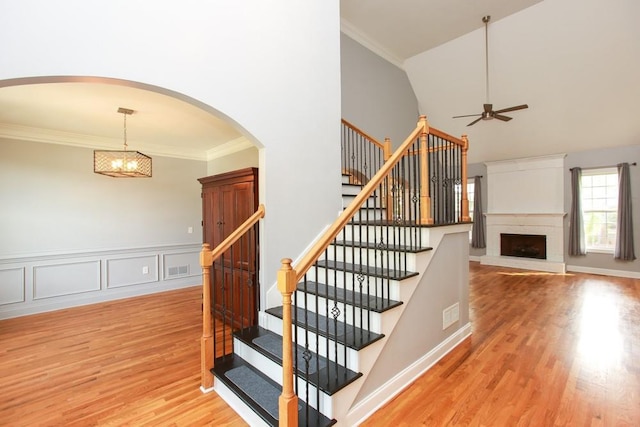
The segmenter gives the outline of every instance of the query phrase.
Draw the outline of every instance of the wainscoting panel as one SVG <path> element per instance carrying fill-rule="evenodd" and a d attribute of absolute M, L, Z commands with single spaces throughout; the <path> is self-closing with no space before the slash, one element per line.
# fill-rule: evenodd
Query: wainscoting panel
<path fill-rule="evenodd" d="M 115 259 L 108 259 L 106 264 L 107 276 L 107 288 L 113 288 L 136 285 L 158 281 L 158 255 L 151 256 L 135 257 Z"/>
<path fill-rule="evenodd" d="M 160 246 L 66 253 L 46 253 L 0 258 L 0 319 L 16 317 L 100 302 L 109 301 L 193 286 L 201 286 L 201 269 L 199 263 L 200 244 L 177 244 Z"/>
<path fill-rule="evenodd" d="M 21 302 L 25 302 L 25 269 L 23 268 L 0 269 L 0 305 Z"/>
<path fill-rule="evenodd" d="M 37 266 L 33 268 L 33 300 L 56 297 L 100 290 L 100 261 L 87 261 L 53 265 L 47 265 Z"/>

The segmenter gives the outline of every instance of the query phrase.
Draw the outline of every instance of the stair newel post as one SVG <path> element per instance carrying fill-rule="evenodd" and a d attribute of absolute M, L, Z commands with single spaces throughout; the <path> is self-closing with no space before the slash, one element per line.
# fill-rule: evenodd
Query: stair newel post
<path fill-rule="evenodd" d="M 202 247 L 200 254 L 200 264 L 202 268 L 202 303 L 203 331 L 201 339 L 201 387 L 204 391 L 213 387 L 213 375 L 211 372 L 214 366 L 213 343 L 213 328 L 211 312 L 211 270 L 213 262 L 213 257 L 209 244 L 205 243 Z"/>
<path fill-rule="evenodd" d="M 392 191 L 393 183 L 391 176 L 388 176 L 385 180 L 386 184 L 381 187 L 385 189 L 386 194 L 384 202 L 386 211 L 386 219 L 393 219 L 393 195 Z M 384 141 L 383 152 L 384 160 L 385 164 L 392 155 L 391 139 L 387 136 Z"/>
<path fill-rule="evenodd" d="M 431 215 L 431 199 L 429 189 L 429 183 L 428 148 L 428 139 L 429 127 L 426 116 L 422 115 L 419 120 L 419 124 L 422 123 L 424 129 L 420 135 L 420 212 L 419 224 L 433 224 L 434 221 Z"/>
<path fill-rule="evenodd" d="M 467 189 L 468 174 L 467 165 L 468 138 L 467 134 L 463 134 L 461 138 L 464 144 L 461 150 L 462 152 L 461 176 L 462 194 L 461 206 L 462 220 L 463 222 L 467 222 L 471 220 L 469 213 L 469 203 Z"/>
<path fill-rule="evenodd" d="M 285 258 L 281 261 L 282 265 L 277 275 L 278 288 L 282 295 L 283 327 L 282 335 L 283 351 L 283 374 L 282 393 L 279 398 L 279 426 L 298 426 L 298 398 L 294 391 L 293 380 L 293 356 L 292 323 L 292 301 L 291 297 L 296 288 L 296 272 L 291 265 L 292 259 Z"/>

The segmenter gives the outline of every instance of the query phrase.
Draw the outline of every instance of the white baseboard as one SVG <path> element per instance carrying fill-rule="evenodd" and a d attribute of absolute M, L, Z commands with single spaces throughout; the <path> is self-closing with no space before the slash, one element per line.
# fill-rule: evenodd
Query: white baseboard
<path fill-rule="evenodd" d="M 482 261 L 481 260 L 481 256 L 474 256 L 470 255 L 469 257 L 469 261 L 478 262 Z"/>
<path fill-rule="evenodd" d="M 584 273 L 600 275 L 605 275 L 609 276 L 629 278 L 640 279 L 640 272 L 629 271 L 608 269 L 597 268 L 580 266 L 571 265 L 567 265 L 567 271 L 577 272 Z"/>
<path fill-rule="evenodd" d="M 436 363 L 471 335 L 471 324 L 467 323 L 456 332 L 428 353 L 391 379 L 366 398 L 354 406 L 347 415 L 347 421 L 346 425 L 356 426 L 363 422 L 384 405 L 401 392 L 432 367 Z"/>

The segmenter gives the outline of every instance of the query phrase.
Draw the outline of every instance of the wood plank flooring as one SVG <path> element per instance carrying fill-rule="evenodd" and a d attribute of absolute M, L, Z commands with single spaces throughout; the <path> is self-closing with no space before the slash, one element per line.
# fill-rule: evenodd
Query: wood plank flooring
<path fill-rule="evenodd" d="M 640 426 L 640 280 L 580 274 L 559 275 L 483 266 L 471 262 L 470 298 L 473 335 L 363 424 L 367 426 L 585 426 Z M 199 389 L 200 289 L 188 289 L 0 321 L 0 426 L 196 426 L 200 425 L 233 426 L 245 424 L 215 393 L 202 394 Z"/>
<path fill-rule="evenodd" d="M 558 275 L 484 266 L 472 262 L 470 270 L 470 313 L 473 335 L 384 407 L 367 420 L 366 426 L 640 426 L 640 280 L 581 274 Z"/>

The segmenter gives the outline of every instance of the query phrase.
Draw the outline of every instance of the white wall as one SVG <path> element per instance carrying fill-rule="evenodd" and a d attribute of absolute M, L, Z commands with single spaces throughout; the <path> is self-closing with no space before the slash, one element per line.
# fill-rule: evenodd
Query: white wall
<path fill-rule="evenodd" d="M 490 97 L 494 107 L 499 108 L 528 103 L 530 109 L 509 113 L 513 120 L 509 122 L 489 121 L 466 127 L 473 118 L 451 119 L 455 115 L 479 113 L 485 100 L 484 28 L 406 60 L 404 65 L 419 102 L 420 112 L 428 116 L 432 125 L 455 135 L 468 132 L 470 141 L 469 163 L 579 151 L 605 147 L 637 144 L 640 137 L 640 122 L 636 117 L 640 88 L 637 78 L 640 67 L 640 27 L 636 22 L 640 12 L 640 2 L 633 0 L 546 0 L 511 16 L 489 24 L 489 41 L 491 90 Z"/>
<path fill-rule="evenodd" d="M 115 78 L 165 88 L 199 101 L 235 124 L 245 137 L 264 149 L 261 158 L 261 200 L 267 208 L 261 243 L 263 286 L 274 282 L 280 258 L 296 257 L 315 235 L 334 218 L 340 208 L 339 139 L 340 104 L 339 7 L 337 0 L 298 2 L 293 0 L 259 1 L 223 1 L 185 0 L 178 5 L 171 1 L 137 2 L 118 0 L 98 4 L 75 0 L 53 2 L 26 0 L 3 5 L 0 14 L 0 86 L 14 83 L 1 80 L 43 76 L 93 76 Z"/>

